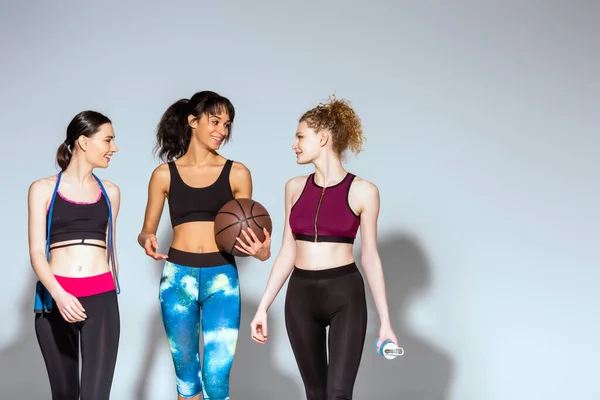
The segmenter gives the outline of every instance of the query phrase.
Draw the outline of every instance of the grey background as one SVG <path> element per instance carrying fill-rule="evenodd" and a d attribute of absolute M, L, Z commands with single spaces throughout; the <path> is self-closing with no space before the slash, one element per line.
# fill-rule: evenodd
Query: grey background
<path fill-rule="evenodd" d="M 364 154 L 348 158 L 347 169 L 377 184 L 381 191 L 380 248 L 386 275 L 392 320 L 406 355 L 391 362 L 378 357 L 371 347 L 378 329 L 378 319 L 369 294 L 370 324 L 355 399 L 532 400 L 597 399 L 598 309 L 600 302 L 595 291 L 600 275 L 597 253 L 599 214 L 598 107 L 600 103 L 598 1 L 440 2 L 280 2 L 272 1 L 190 2 L 97 2 L 85 5 L 73 1 L 37 2 L 3 1 L 0 16 L 0 128 L 2 139 L 3 277 L 0 301 L 4 309 L 0 334 L 0 398 L 49 398 L 49 386 L 34 334 L 32 306 L 34 277 L 29 265 L 27 243 L 27 188 L 33 180 L 55 173 L 54 156 L 70 119 L 82 109 L 96 109 L 113 118 L 119 151 L 109 169 L 96 172 L 122 187 L 122 204 L 118 227 L 121 286 L 122 338 L 112 398 L 175 399 L 173 368 L 159 317 L 158 286 L 161 264 L 145 257 L 135 240 L 142 224 L 148 179 L 157 162 L 151 154 L 157 121 L 168 105 L 199 90 L 213 89 L 229 97 L 237 108 L 233 142 L 222 149 L 222 155 L 244 163 L 252 170 L 256 198 L 270 210 L 274 220 L 273 253 L 279 249 L 283 224 L 283 187 L 288 178 L 312 171 L 296 165 L 291 146 L 299 114 L 334 92 L 350 100 L 363 120 L 367 139 Z M 265 285 L 272 262 L 242 261 L 243 319 L 238 353 L 232 374 L 232 399 L 301 399 L 302 384 L 285 334 L 282 291 L 270 312 L 270 343 L 264 347 L 250 341 L 248 326 Z M 160 229 L 161 251 L 169 247 L 169 220 L 165 213 Z M 360 239 L 355 254 L 360 261 Z"/>

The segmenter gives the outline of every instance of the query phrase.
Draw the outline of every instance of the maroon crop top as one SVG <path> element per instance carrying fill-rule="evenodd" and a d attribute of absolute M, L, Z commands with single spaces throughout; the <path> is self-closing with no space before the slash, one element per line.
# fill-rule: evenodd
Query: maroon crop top
<path fill-rule="evenodd" d="M 355 175 L 348 173 L 340 183 L 325 188 L 315 184 L 314 173 L 308 177 L 302 193 L 290 211 L 289 224 L 296 240 L 322 242 L 353 243 L 360 224 L 360 219 L 349 206 L 348 197 L 350 187 Z"/>

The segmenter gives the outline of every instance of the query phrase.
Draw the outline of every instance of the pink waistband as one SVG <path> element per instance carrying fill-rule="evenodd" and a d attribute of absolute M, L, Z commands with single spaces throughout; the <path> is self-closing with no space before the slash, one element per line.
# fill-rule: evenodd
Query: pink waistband
<path fill-rule="evenodd" d="M 115 290 L 115 287 L 111 271 L 102 274 L 88 277 L 67 277 L 56 275 L 55 276 L 58 282 L 65 291 L 76 297 L 81 297 L 94 295 L 110 291 Z"/>

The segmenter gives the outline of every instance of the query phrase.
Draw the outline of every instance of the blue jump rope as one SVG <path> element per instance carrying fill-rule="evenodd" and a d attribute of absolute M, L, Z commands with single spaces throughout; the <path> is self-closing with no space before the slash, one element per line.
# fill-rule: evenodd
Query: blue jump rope
<path fill-rule="evenodd" d="M 113 223 L 111 203 L 108 195 L 101 181 L 96 175 L 92 174 L 99 186 L 107 202 L 109 214 L 108 219 L 108 223 L 107 254 L 109 266 L 112 266 L 113 278 L 117 293 L 120 294 L 120 288 L 117 271 L 115 267 L 115 261 L 113 241 Z M 48 313 L 52 312 L 52 298 L 50 294 L 40 281 L 37 280 L 34 303 L 34 313 Z M 49 263 L 50 259 L 50 232 L 52 219 L 53 209 L 55 201 L 62 175 L 62 170 L 57 176 L 56 184 L 54 190 L 48 212 L 48 218 L 46 240 L 46 258 Z"/>

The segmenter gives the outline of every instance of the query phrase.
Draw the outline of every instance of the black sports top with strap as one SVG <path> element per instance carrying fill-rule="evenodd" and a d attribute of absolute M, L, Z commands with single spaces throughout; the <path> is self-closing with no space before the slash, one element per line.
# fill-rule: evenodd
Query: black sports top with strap
<path fill-rule="evenodd" d="M 52 216 L 50 235 L 50 250 L 65 247 L 76 245 L 87 245 L 105 248 L 107 246 L 94 243 L 85 242 L 86 239 L 90 239 L 107 241 L 107 227 L 109 214 L 108 205 L 103 193 L 101 192 L 98 200 L 92 203 L 77 202 L 66 199 L 58 191 L 55 201 Z M 62 242 L 72 240 L 81 240 L 78 242 L 68 243 L 56 246 L 52 246 L 53 243 Z M 46 216 L 46 227 L 48 223 L 48 213 Z"/>
<path fill-rule="evenodd" d="M 214 221 L 216 215 L 222 206 L 229 201 L 234 199 L 229 179 L 232 164 L 233 160 L 227 160 L 220 174 L 215 182 L 208 186 L 199 188 L 192 187 L 184 183 L 178 171 L 174 161 L 168 163 L 171 177 L 168 200 L 171 223 L 173 227 L 183 223 L 201 221 Z"/>

